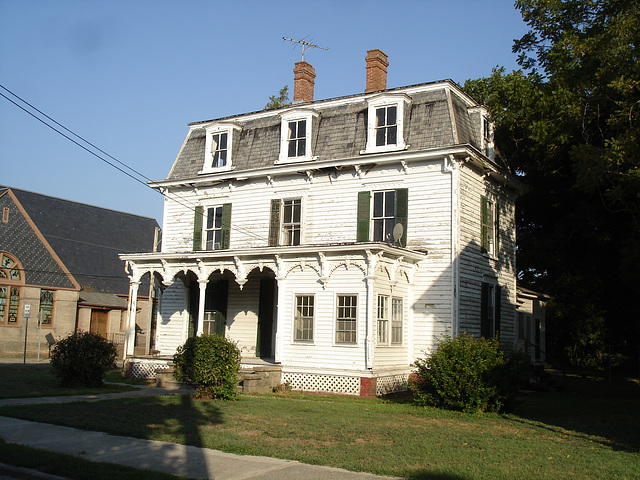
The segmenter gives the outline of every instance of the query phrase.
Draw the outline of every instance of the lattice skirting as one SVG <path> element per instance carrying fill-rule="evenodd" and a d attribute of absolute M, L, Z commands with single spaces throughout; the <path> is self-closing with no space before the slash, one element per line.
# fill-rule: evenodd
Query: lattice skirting
<path fill-rule="evenodd" d="M 128 360 L 130 364 L 130 373 L 133 378 L 144 379 L 156 379 L 156 370 L 161 369 L 170 369 L 169 361 L 136 359 Z"/>
<path fill-rule="evenodd" d="M 388 376 L 382 377 L 378 377 L 376 383 L 376 394 L 378 396 L 401 391 L 406 391 L 408 387 L 408 374 L 399 374 L 397 375 Z"/>
<path fill-rule="evenodd" d="M 283 383 L 289 383 L 293 390 L 311 392 L 333 393 L 347 395 L 360 395 L 360 377 L 355 377 L 315 374 L 295 373 L 283 372 Z"/>

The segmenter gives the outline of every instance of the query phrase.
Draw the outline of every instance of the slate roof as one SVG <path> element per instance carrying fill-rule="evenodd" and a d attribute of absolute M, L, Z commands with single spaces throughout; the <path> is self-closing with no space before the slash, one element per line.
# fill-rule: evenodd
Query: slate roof
<path fill-rule="evenodd" d="M 471 128 L 472 116 L 458 93 L 451 95 L 452 109 L 445 90 L 449 87 L 465 95 L 451 80 L 387 90 L 383 93 L 404 93 L 410 90 L 411 104 L 405 113 L 406 131 L 405 141 L 409 146 L 408 151 L 416 151 L 456 145 L 468 144 L 478 147 L 480 140 L 477 133 L 479 128 Z M 191 128 L 166 180 L 177 180 L 195 178 L 203 168 L 205 153 L 205 125 L 215 121 L 235 122 L 243 127 L 239 135 L 234 135 L 232 162 L 236 172 L 274 165 L 279 155 L 281 121 L 278 110 L 266 112 L 257 112 L 190 124 Z M 312 149 L 314 157 L 319 161 L 360 156 L 360 151 L 366 147 L 367 113 L 367 100 L 371 95 L 360 94 L 351 96 L 294 105 L 288 108 L 313 109 L 321 114 L 315 127 Z M 415 89 L 425 85 L 425 91 Z M 443 88 L 432 88 L 441 84 Z M 335 102 L 344 99 L 344 103 Z"/>
<path fill-rule="evenodd" d="M 84 204 L 9 187 L 0 186 L 0 194 L 7 189 L 11 190 L 41 233 L 84 291 L 121 294 L 128 294 L 129 282 L 124 269 L 124 264 L 117 254 L 152 251 L 155 229 L 158 225 L 155 219 L 130 214 Z M 26 263 L 33 262 L 33 250 L 26 251 L 18 245 L 20 241 L 20 235 L 13 240 L 13 248 L 9 250 L 17 256 L 27 271 Z M 48 270 L 50 265 L 33 265 L 37 270 Z M 43 284 L 38 282 L 31 282 L 27 277 L 27 282 L 33 284 Z"/>

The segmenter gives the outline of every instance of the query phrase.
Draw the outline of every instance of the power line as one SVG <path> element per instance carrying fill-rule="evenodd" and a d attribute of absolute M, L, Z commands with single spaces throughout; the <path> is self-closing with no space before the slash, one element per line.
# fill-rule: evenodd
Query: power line
<path fill-rule="evenodd" d="M 1 92 L 0 93 L 2 97 L 60 135 L 100 160 L 131 178 L 135 181 L 173 201 L 182 206 L 195 213 L 195 206 L 187 204 L 183 199 L 165 192 L 155 189 L 145 182 L 126 171 L 84 145 L 74 139 L 15 101 Z M 0 87 L 18 100 L 31 108 L 62 129 L 96 150 L 147 181 L 151 182 L 151 179 L 106 152 L 84 138 L 63 125 L 4 86 L 0 84 Z M 247 229 L 236 226 L 230 226 L 230 229 L 240 232 L 259 240 L 267 241 L 267 238 L 259 235 Z"/>

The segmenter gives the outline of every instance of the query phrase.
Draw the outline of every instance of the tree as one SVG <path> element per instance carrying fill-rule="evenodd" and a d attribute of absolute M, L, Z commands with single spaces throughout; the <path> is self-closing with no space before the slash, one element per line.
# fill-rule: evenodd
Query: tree
<path fill-rule="evenodd" d="M 550 309 L 548 337 L 553 349 L 551 357 L 566 356 L 575 363 L 596 364 L 603 359 L 607 343 L 626 355 L 637 369 L 640 356 L 640 311 L 634 295 L 640 290 L 640 68 L 638 53 L 640 34 L 639 2 L 632 0 L 520 0 L 515 3 L 531 30 L 513 45 L 523 70 L 505 74 L 504 69 L 494 69 L 490 77 L 466 82 L 465 87 L 470 94 L 489 106 L 496 122 L 496 142 L 514 170 L 532 189 L 520 199 L 518 207 L 518 264 L 520 280 L 555 297 Z"/>
<path fill-rule="evenodd" d="M 283 107 L 290 105 L 289 98 L 288 85 L 285 85 L 279 92 L 278 96 L 274 95 L 269 97 L 269 102 L 265 105 L 264 110 L 268 110 L 275 109 Z"/>

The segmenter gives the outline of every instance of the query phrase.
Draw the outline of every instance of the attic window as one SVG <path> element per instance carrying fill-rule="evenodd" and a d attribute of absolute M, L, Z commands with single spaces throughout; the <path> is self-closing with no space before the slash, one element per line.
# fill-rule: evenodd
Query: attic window
<path fill-rule="evenodd" d="M 9 219 L 9 209 L 8 207 L 4 207 L 2 213 L 2 222 L 4 223 L 8 223 Z"/>
<path fill-rule="evenodd" d="M 205 156 L 203 168 L 200 173 L 211 173 L 231 170 L 233 167 L 233 150 L 234 138 L 240 130 L 240 126 L 233 124 L 222 124 L 218 123 L 205 128 L 206 133 L 205 150 Z"/>
<path fill-rule="evenodd" d="M 360 153 L 372 153 L 396 151 L 403 150 L 407 148 L 405 141 L 404 120 L 406 110 L 410 102 L 410 98 L 405 95 L 400 95 L 382 94 L 374 97 L 368 101 L 367 128 L 367 140 L 366 149 Z"/>
<path fill-rule="evenodd" d="M 311 111 L 307 109 L 294 109 L 281 114 L 281 142 L 280 153 L 278 163 L 287 163 L 309 161 L 313 159 L 312 144 L 312 135 L 314 131 L 314 125 L 318 116 L 317 112 Z"/>

